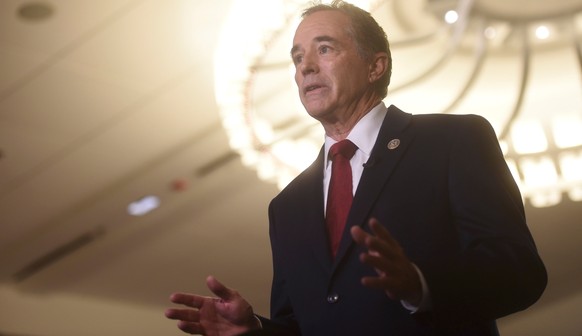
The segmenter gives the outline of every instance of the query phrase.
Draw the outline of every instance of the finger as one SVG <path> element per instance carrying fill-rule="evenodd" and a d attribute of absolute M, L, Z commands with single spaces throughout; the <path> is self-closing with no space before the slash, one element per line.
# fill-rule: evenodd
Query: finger
<path fill-rule="evenodd" d="M 358 244 L 363 245 L 369 245 L 369 240 L 375 237 L 389 244 L 394 244 L 398 245 L 397 241 L 392 237 L 388 230 L 381 225 L 376 218 L 371 218 L 368 223 L 373 235 L 364 231 L 361 227 L 355 226 L 350 229 L 351 234 L 353 238 Z"/>
<path fill-rule="evenodd" d="M 397 243 L 393 244 L 387 242 L 377 237 L 371 236 L 373 237 L 367 238 L 366 245 L 369 249 L 369 253 L 374 256 L 381 256 L 387 259 L 392 260 L 398 259 L 402 253 L 401 247 Z"/>
<path fill-rule="evenodd" d="M 204 300 L 208 298 L 207 297 L 196 295 L 185 293 L 175 293 L 170 296 L 170 301 L 174 303 L 179 304 L 185 305 L 189 307 L 195 308 L 199 308 L 202 307 Z"/>
<path fill-rule="evenodd" d="M 370 288 L 379 289 L 385 290 L 390 287 L 390 280 L 388 277 L 380 276 L 373 277 L 371 276 L 365 276 L 367 277 L 362 277 L 361 281 L 363 285 Z"/>
<path fill-rule="evenodd" d="M 178 328 L 183 331 L 190 334 L 198 334 L 203 335 L 205 334 L 205 330 L 203 326 L 199 323 L 188 322 L 184 321 L 179 321 L 178 324 Z"/>
<path fill-rule="evenodd" d="M 212 276 L 208 276 L 206 282 L 207 280 L 207 285 L 210 290 L 217 296 L 221 299 L 225 301 L 229 301 L 233 298 L 236 293 L 235 291 L 227 287 L 220 282 L 215 278 Z"/>
<path fill-rule="evenodd" d="M 390 278 L 386 277 L 363 277 L 361 280 L 362 285 L 368 288 L 382 290 L 392 299 L 397 299 L 397 295 L 394 291 L 395 289 L 394 285 L 390 280 Z"/>
<path fill-rule="evenodd" d="M 387 244 L 378 238 L 371 235 L 363 230 L 362 228 L 356 226 L 351 228 L 351 233 L 353 238 L 356 243 L 363 246 L 367 248 L 369 254 L 377 256 L 380 254 L 386 255 L 387 258 L 393 254 L 385 245 Z"/>
<path fill-rule="evenodd" d="M 368 243 L 370 250 L 375 250 L 389 258 L 397 258 L 404 253 L 399 243 L 390 233 L 385 227 L 381 225 L 377 219 L 373 218 L 369 220 L 369 225 L 374 235 L 372 239 Z"/>
<path fill-rule="evenodd" d="M 200 318 L 200 314 L 199 311 L 190 309 L 180 309 L 170 308 L 165 311 L 165 316 L 170 319 L 177 320 L 192 322 L 199 322 Z"/>
<path fill-rule="evenodd" d="M 382 225 L 380 223 L 376 218 L 371 218 L 368 223 L 368 224 L 375 236 L 376 236 L 389 244 L 393 245 L 394 244 L 399 245 L 398 243 L 393 237 L 387 229 Z"/>
<path fill-rule="evenodd" d="M 361 228 L 358 226 L 353 226 L 350 230 L 352 237 L 356 243 L 362 245 L 366 246 L 366 239 L 372 236 L 366 232 Z"/>
<path fill-rule="evenodd" d="M 379 274 L 390 274 L 394 272 L 393 267 L 393 262 L 387 258 L 378 254 L 374 252 L 367 253 L 360 253 L 360 261 L 363 263 L 376 269 Z"/>

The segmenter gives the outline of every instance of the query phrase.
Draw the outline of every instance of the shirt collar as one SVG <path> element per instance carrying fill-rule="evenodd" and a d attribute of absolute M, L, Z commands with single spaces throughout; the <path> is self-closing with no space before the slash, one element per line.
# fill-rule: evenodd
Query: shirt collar
<path fill-rule="evenodd" d="M 382 101 L 361 118 L 350 132 L 346 138 L 353 142 L 362 152 L 367 159 L 370 155 L 375 143 L 383 121 L 387 112 L 386 105 Z M 328 161 L 328 153 L 331 146 L 337 142 L 329 136 L 325 135 L 324 154 L 326 165 Z"/>

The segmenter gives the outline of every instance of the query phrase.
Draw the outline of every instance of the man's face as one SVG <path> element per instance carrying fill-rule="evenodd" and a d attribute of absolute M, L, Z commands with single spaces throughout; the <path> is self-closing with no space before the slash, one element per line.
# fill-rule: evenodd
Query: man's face
<path fill-rule="evenodd" d="M 305 18 L 296 30 L 291 55 L 296 68 L 295 77 L 301 101 L 309 114 L 321 122 L 335 123 L 339 117 L 345 116 L 353 112 L 365 92 L 371 89 L 369 78 L 370 65 L 358 54 L 356 43 L 347 31 L 351 21 L 344 13 L 328 10 L 313 13 Z"/>

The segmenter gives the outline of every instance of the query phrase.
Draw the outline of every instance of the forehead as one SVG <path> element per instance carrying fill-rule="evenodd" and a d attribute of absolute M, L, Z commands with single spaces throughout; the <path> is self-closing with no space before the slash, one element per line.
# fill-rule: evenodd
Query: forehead
<path fill-rule="evenodd" d="M 343 13 L 333 10 L 322 10 L 311 14 L 304 18 L 297 28 L 293 42 L 294 45 L 296 45 L 310 42 L 318 37 L 325 36 L 329 36 L 339 40 L 346 38 L 349 38 L 348 28 L 351 23 L 349 17 Z"/>

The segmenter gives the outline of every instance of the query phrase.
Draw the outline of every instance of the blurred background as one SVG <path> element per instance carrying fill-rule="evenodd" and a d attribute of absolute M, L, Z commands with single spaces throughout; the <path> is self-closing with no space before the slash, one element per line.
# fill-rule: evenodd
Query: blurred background
<path fill-rule="evenodd" d="M 163 318 L 172 291 L 208 293 L 204 280 L 210 273 L 241 292 L 260 314 L 268 315 L 271 269 L 266 205 L 293 176 L 314 159 L 323 141 L 323 130 L 307 116 L 298 102 L 289 55 L 292 35 L 305 0 L 100 0 L 0 0 L 0 336 L 139 335 L 181 335 L 174 322 Z M 371 11 L 384 27 L 391 42 L 394 62 L 393 79 L 385 102 L 412 113 L 468 113 L 484 115 L 495 127 L 508 163 L 522 191 L 530 228 L 550 274 L 549 286 L 539 302 L 527 310 L 499 320 L 502 335 L 582 335 L 579 310 L 582 305 L 582 225 L 582 0 L 374 0 L 353 2 Z"/>

